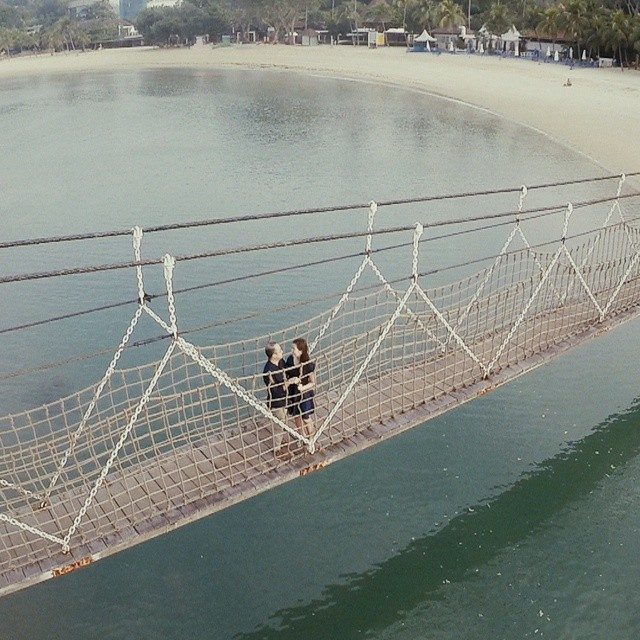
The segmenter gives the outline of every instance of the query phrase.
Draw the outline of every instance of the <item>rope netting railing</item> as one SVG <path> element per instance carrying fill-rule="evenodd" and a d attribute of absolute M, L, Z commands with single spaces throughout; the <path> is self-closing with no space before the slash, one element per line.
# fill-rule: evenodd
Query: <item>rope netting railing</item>
<path fill-rule="evenodd" d="M 174 258 L 168 255 L 163 260 L 167 307 L 164 312 L 146 295 L 141 255 L 142 229 L 133 230 L 138 305 L 101 380 L 96 384 L 50 404 L 0 418 L 0 566 L 15 570 L 33 561 L 86 545 L 92 548 L 127 531 L 143 529 L 163 520 L 166 514 L 243 483 L 250 483 L 306 455 L 328 448 L 393 417 L 497 374 L 640 305 L 640 231 L 626 221 L 615 198 L 599 228 L 586 232 L 571 246 L 566 242 L 574 208 L 567 205 L 559 241 L 541 249 L 530 243 L 519 218 L 528 191 L 522 188 L 512 228 L 499 254 L 485 268 L 449 284 L 423 289 L 419 266 L 423 225 L 413 227 L 405 280 L 391 282 L 376 262 L 372 245 L 377 204 L 370 203 L 362 262 L 334 307 L 279 331 L 226 344 L 197 346 L 182 335 L 173 287 Z M 315 367 L 314 412 L 311 425 L 272 409 L 264 379 L 265 346 L 269 341 L 287 345 L 300 336 L 308 338 Z M 142 322 L 161 327 L 168 344 L 161 359 L 141 366 L 120 368 L 123 355 Z M 365 273 L 377 283 L 363 291 L 357 288 Z M 298 413 L 293 400 L 287 400 L 292 414 Z"/>

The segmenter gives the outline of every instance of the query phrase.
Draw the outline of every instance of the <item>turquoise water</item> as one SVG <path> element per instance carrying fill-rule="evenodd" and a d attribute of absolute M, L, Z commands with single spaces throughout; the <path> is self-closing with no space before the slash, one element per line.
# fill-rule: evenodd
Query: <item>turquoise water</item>
<path fill-rule="evenodd" d="M 637 390 L 640 356 L 635 322 L 498 391 L 355 457 L 68 576 L 0 600 L 0 638 L 527 638 L 636 638 L 640 629 L 633 593 L 637 593 L 639 451 Z M 528 130 L 458 104 L 398 90 L 348 82 L 260 72 L 155 71 L 18 80 L 0 84 L 2 127 L 0 237 L 6 239 L 318 205 L 494 187 L 601 173 L 585 159 Z M 282 275 L 178 297 L 178 310 L 185 327 L 340 290 L 350 279 L 356 260 L 310 272 Z M 121 309 L 0 337 L 0 374 L 114 345 L 128 321 L 129 310 Z M 4 287 L 2 327 L 135 296 L 132 274 L 117 272 Z M 146 236 L 143 254 L 151 256 L 363 228 L 364 214 L 353 213 Z M 360 249 L 361 240 L 178 265 L 178 287 Z M 96 379 L 108 356 L 88 362 L 0 382 L 4 412 L 15 411 L 68 393 Z M 0 252 L 2 274 L 130 258 L 128 239 Z M 465 201 L 380 210 L 380 227 L 514 208 L 511 196 L 484 202 Z M 475 237 L 424 245 L 420 258 L 423 270 L 498 251 L 509 229 L 498 229 Z M 291 323 L 312 311 L 303 309 L 209 330 L 196 338 L 199 344 L 235 339 Z M 612 193 L 612 184 L 531 196 L 530 206 Z M 389 277 L 405 275 L 411 257 L 394 252 L 379 258 Z M 533 238 L 557 233 L 559 220 L 552 218 L 530 230 Z M 605 217 L 602 208 L 576 220 L 574 231 Z M 130 354 L 131 363 L 155 357 L 153 348 Z M 160 274 L 148 270 L 148 290 L 160 289 Z M 374 242 L 400 241 L 397 235 Z M 139 337 L 156 333 L 150 326 Z"/>

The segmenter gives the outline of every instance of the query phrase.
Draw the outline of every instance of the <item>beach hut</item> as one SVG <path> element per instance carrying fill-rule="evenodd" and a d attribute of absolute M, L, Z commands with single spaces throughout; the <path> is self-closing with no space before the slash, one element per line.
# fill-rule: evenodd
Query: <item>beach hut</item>
<path fill-rule="evenodd" d="M 416 52 L 423 52 L 431 50 L 431 43 L 436 43 L 436 38 L 432 37 L 425 28 L 420 35 L 416 36 L 413 40 L 413 46 L 412 50 Z"/>
<path fill-rule="evenodd" d="M 390 28 L 386 30 L 385 29 L 384 33 L 387 46 L 407 46 L 407 37 L 408 35 L 404 28 Z"/>

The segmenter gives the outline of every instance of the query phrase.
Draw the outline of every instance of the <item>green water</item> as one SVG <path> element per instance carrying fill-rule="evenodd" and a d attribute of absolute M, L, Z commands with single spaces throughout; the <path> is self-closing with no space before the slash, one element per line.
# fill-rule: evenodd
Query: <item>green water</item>
<path fill-rule="evenodd" d="M 634 322 L 487 396 L 362 454 L 73 574 L 0 600 L 0 639 L 177 638 L 637 638 L 640 631 L 637 609 L 640 418 L 637 383 L 640 370 L 638 328 Z M 0 84 L 0 236 L 4 239 L 270 210 L 518 184 L 600 173 L 590 162 L 537 134 L 462 105 L 388 88 L 283 74 L 158 71 L 19 80 Z M 185 327 L 338 290 L 349 281 L 355 260 L 312 272 L 282 275 L 178 297 L 178 310 Z M 122 309 L 0 337 L 0 374 L 116 344 L 131 311 Z M 118 272 L 3 287 L 2 327 L 135 296 L 131 274 Z M 364 214 L 336 214 L 254 225 L 221 227 L 145 237 L 144 254 L 150 256 L 362 228 Z M 179 265 L 176 284 L 183 286 L 360 249 L 360 240 Z M 65 395 L 97 378 L 104 358 L 1 382 L 3 414 Z M 0 252 L 2 274 L 129 258 L 128 239 Z M 380 210 L 380 227 L 514 208 L 513 196 L 482 202 L 461 202 Z M 498 229 L 475 237 L 424 245 L 420 258 L 423 270 L 498 251 L 509 229 Z M 199 344 L 236 339 L 292 323 L 320 306 L 213 329 L 195 338 Z M 530 205 L 610 194 L 613 184 L 531 196 Z M 405 274 L 411 257 L 395 252 L 379 259 L 391 277 Z M 559 220 L 551 218 L 529 231 L 534 238 L 557 234 Z M 607 210 L 589 211 L 575 223 L 574 231 L 602 219 Z M 130 363 L 156 356 L 152 348 L 130 354 Z M 148 290 L 160 289 L 160 274 L 148 272 Z M 146 326 L 139 337 L 156 331 Z"/>

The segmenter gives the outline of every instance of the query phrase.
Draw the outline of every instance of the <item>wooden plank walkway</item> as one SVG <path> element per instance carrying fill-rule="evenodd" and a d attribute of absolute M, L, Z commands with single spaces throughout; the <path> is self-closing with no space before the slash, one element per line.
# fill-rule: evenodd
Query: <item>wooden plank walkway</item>
<path fill-rule="evenodd" d="M 273 431 L 263 423 L 249 418 L 231 432 L 197 440 L 159 457 L 124 468 L 114 468 L 99 491 L 75 537 L 69 554 L 63 554 L 59 546 L 0 521 L 0 539 L 6 542 L 0 549 L 0 596 L 50 578 L 64 575 L 107 556 L 225 508 L 283 483 L 308 474 L 422 423 L 451 409 L 489 392 L 578 345 L 637 315 L 640 308 L 635 304 L 621 313 L 563 340 L 564 319 L 559 316 L 555 335 L 552 313 L 532 318 L 522 324 L 521 338 L 511 351 L 508 364 L 484 381 L 479 367 L 464 365 L 465 354 L 460 350 L 454 350 L 416 366 L 382 374 L 374 378 L 361 380 L 319 441 L 319 450 L 313 455 L 299 453 L 286 462 L 273 456 Z M 21 520 L 54 535 L 68 529 L 85 498 L 85 493 L 76 495 L 53 495 L 50 506 L 19 514 Z M 528 324 L 532 329 L 544 322 L 548 332 L 547 347 L 533 354 L 527 347 Z M 316 418 L 319 425 L 338 398 L 336 391 L 317 398 Z M 497 336 L 485 337 L 473 346 L 476 353 L 492 352 Z M 451 369 L 451 378 L 444 387 L 437 373 Z M 573 314 L 588 313 L 588 303 L 579 303 L 572 310 Z M 27 563 L 16 564 L 27 552 L 30 559 Z"/>

